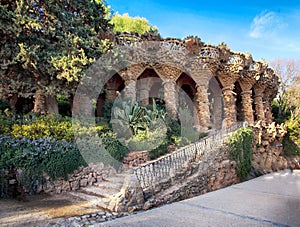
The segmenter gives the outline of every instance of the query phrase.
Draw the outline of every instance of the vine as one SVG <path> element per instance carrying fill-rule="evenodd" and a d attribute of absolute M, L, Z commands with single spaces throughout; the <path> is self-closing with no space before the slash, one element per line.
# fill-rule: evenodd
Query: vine
<path fill-rule="evenodd" d="M 245 180 L 251 169 L 251 163 L 253 147 L 253 141 L 254 135 L 252 130 L 248 128 L 245 127 L 238 130 L 229 138 L 230 149 L 229 154 L 229 158 L 237 163 L 236 168 L 237 176 L 238 176 L 240 180 Z"/>

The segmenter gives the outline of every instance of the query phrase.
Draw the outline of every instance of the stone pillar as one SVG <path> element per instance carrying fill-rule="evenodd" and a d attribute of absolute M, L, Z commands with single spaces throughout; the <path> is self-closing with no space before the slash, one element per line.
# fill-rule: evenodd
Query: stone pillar
<path fill-rule="evenodd" d="M 172 80 L 167 80 L 163 82 L 164 92 L 164 98 L 166 109 L 172 118 L 176 118 L 177 114 L 177 103 L 176 96 L 177 98 L 176 86 L 176 82 Z"/>
<path fill-rule="evenodd" d="M 195 96 L 196 101 L 195 103 L 197 111 L 199 117 L 199 121 L 200 127 L 204 129 L 205 130 L 207 130 L 210 125 L 210 118 L 209 103 L 207 91 L 207 88 L 204 86 L 197 86 L 196 89 L 196 98 Z"/>
<path fill-rule="evenodd" d="M 140 82 L 138 88 L 139 97 L 140 98 L 138 98 L 141 105 L 145 106 L 149 105 L 149 95 L 150 87 L 148 83 L 142 83 L 148 81 L 145 79 L 143 79 L 141 84 Z"/>
<path fill-rule="evenodd" d="M 225 119 L 225 127 L 229 127 L 237 123 L 236 115 L 236 99 L 234 95 L 233 88 L 234 90 L 234 85 L 230 85 L 232 86 L 225 87 L 222 89 L 224 100 Z"/>
<path fill-rule="evenodd" d="M 212 113 L 214 118 L 213 117 L 213 122 L 216 129 L 221 129 L 222 127 L 222 122 L 223 106 L 222 101 L 223 97 L 221 96 L 217 96 L 213 98 L 215 99 L 214 100 L 213 106 L 212 110 L 214 112 Z"/>
<path fill-rule="evenodd" d="M 273 122 L 273 118 L 272 111 L 271 102 L 269 97 L 267 97 L 264 102 L 264 106 L 265 112 L 264 111 L 265 117 L 265 121 L 267 124 L 271 124 Z"/>
<path fill-rule="evenodd" d="M 72 115 L 73 116 L 81 117 L 82 116 L 88 117 L 92 116 L 93 112 L 94 112 L 93 107 L 92 101 L 91 100 L 88 96 L 84 94 L 76 93 L 76 94 L 73 100 Z"/>
<path fill-rule="evenodd" d="M 256 94 L 254 98 L 255 110 L 257 118 L 257 121 L 262 121 L 263 125 L 265 122 L 264 106 L 263 103 L 262 94 L 260 93 L 258 94 Z"/>
<path fill-rule="evenodd" d="M 125 87 L 123 93 L 125 98 L 131 99 L 132 101 L 136 101 L 136 80 L 132 79 L 125 81 Z"/>
<path fill-rule="evenodd" d="M 244 116 L 244 120 L 248 122 L 249 125 L 253 125 L 254 123 L 254 118 L 252 106 L 252 90 L 246 90 L 241 93 L 242 98 L 243 112 Z"/>
<path fill-rule="evenodd" d="M 116 89 L 112 88 L 107 88 L 106 91 L 106 96 L 105 96 L 107 101 L 113 101 L 117 98 L 118 94 Z"/>

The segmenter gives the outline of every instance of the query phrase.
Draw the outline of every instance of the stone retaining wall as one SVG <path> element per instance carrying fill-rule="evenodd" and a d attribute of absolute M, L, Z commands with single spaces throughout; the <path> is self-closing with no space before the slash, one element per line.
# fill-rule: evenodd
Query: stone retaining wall
<path fill-rule="evenodd" d="M 130 167 L 135 167 L 146 162 L 150 160 L 148 151 L 132 151 L 134 152 L 130 152 L 124 159 L 123 163 L 129 166 Z"/>
<path fill-rule="evenodd" d="M 254 132 L 254 147 L 252 161 L 252 172 L 251 172 L 253 176 L 257 176 L 275 171 L 286 169 L 291 167 L 291 162 L 289 157 L 284 156 L 282 141 L 287 132 L 286 126 L 282 125 L 275 125 L 275 122 L 267 126 L 262 126 L 258 124 L 252 127 L 252 129 Z"/>
<path fill-rule="evenodd" d="M 113 167 L 109 166 L 104 166 L 103 162 L 95 164 L 91 163 L 86 167 L 80 167 L 71 174 L 68 174 L 68 180 L 61 178 L 55 180 L 51 180 L 47 174 L 44 174 L 44 178 L 46 182 L 41 183 L 37 181 L 35 187 L 37 188 L 36 192 L 38 193 L 42 192 L 59 194 L 63 192 L 79 190 L 82 187 L 90 186 L 95 184 L 95 183 L 103 181 L 105 179 L 115 175 L 117 171 Z M 28 192 L 25 188 L 25 193 Z"/>
<path fill-rule="evenodd" d="M 239 182 L 235 171 L 236 163 L 228 159 L 228 146 L 224 146 L 224 147 L 215 152 L 209 153 L 207 157 L 199 157 L 198 161 L 191 163 L 186 163 L 183 169 L 173 177 L 154 186 L 145 190 L 144 194 L 146 201 L 143 208 L 145 210 L 149 209 L 149 208 L 189 198 L 228 186 Z"/>

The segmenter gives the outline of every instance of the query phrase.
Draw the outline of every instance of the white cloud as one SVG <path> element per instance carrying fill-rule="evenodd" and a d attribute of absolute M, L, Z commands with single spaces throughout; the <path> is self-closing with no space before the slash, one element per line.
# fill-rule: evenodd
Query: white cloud
<path fill-rule="evenodd" d="M 253 20 L 251 26 L 249 35 L 253 38 L 264 38 L 269 37 L 276 34 L 284 25 L 283 21 L 280 18 L 275 12 L 262 12 L 262 13 L 256 16 Z"/>

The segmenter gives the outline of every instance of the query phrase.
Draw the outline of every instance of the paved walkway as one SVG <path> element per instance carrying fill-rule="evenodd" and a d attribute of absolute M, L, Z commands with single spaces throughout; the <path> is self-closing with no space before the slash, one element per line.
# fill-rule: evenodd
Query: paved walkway
<path fill-rule="evenodd" d="M 102 224 L 96 226 L 163 226 L 167 227 L 184 226 L 296 226 L 300 226 L 300 171 L 291 172 L 287 170 L 276 173 L 268 174 L 252 180 L 193 198 L 154 209 L 134 215 L 126 217 Z"/>

